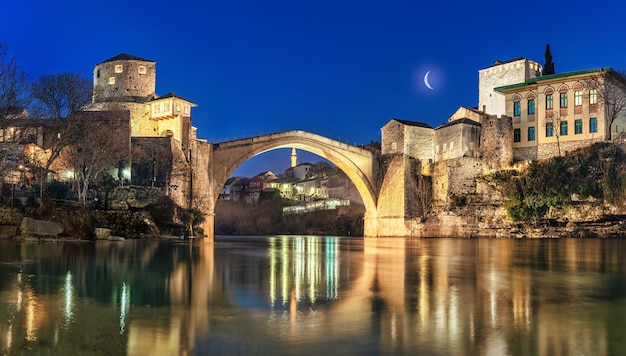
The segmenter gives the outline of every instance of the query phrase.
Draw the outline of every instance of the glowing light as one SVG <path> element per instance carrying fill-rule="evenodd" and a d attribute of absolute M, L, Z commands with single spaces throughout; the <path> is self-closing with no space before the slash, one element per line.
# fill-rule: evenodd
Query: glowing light
<path fill-rule="evenodd" d="M 64 180 L 70 180 L 75 178 L 75 174 L 73 170 L 69 169 L 65 170 L 63 170 L 60 175 L 61 179 Z"/>

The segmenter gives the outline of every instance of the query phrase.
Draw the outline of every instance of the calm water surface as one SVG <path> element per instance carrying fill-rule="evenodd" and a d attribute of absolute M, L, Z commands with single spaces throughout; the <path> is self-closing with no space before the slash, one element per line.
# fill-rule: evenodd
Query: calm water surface
<path fill-rule="evenodd" d="M 243 355 L 369 355 L 392 354 L 459 355 L 618 355 L 626 353 L 626 240 L 573 239 L 543 240 L 475 239 L 374 239 L 310 236 L 271 236 L 267 237 L 219 237 L 212 241 L 142 241 L 65 243 L 0 241 L 0 354 L 73 355 Z"/>

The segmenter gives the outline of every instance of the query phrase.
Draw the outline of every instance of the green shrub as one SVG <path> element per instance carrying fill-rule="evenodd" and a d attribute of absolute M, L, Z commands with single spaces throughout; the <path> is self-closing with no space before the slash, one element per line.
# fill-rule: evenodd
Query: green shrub
<path fill-rule="evenodd" d="M 491 177 L 500 190 L 508 199 L 505 207 L 510 217 L 515 220 L 536 220 L 544 218 L 551 213 L 557 213 L 568 209 L 572 203 L 571 197 L 575 194 L 584 199 L 591 197 L 604 200 L 612 204 L 620 204 L 624 202 L 626 183 L 626 162 L 623 151 L 618 147 L 610 143 L 599 143 L 573 152 L 567 156 L 557 157 L 544 161 L 531 163 L 526 172 L 504 171 L 498 172 Z"/>

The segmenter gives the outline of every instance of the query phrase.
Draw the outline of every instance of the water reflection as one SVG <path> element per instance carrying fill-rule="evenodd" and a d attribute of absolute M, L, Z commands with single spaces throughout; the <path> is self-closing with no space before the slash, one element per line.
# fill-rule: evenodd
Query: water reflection
<path fill-rule="evenodd" d="M 73 354 L 249 354 L 410 354 L 419 353 L 436 355 L 517 354 L 551 355 L 560 354 L 619 354 L 626 346 L 620 331 L 626 324 L 626 242 L 619 240 L 382 239 L 363 239 L 316 236 L 220 237 L 215 242 L 201 241 L 183 243 L 144 241 L 81 243 L 30 243 L 0 242 L 0 354 L 18 354 L 30 350 L 36 353 Z"/>

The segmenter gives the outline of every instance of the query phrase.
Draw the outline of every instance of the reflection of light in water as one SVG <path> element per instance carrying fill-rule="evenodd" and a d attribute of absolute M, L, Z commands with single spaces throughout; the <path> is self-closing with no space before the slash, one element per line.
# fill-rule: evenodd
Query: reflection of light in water
<path fill-rule="evenodd" d="M 295 266 L 294 281 L 295 287 L 296 299 L 298 302 L 301 294 L 301 285 L 303 278 L 303 274 L 305 270 L 305 261 L 303 257 L 304 255 L 304 240 L 301 236 L 296 238 L 295 251 L 294 262 Z"/>
<path fill-rule="evenodd" d="M 325 240 L 326 246 L 325 266 L 326 270 L 326 295 L 327 299 L 333 299 L 337 297 L 337 283 L 339 263 L 338 262 L 338 244 L 336 243 L 336 239 L 327 237 Z"/>
<path fill-rule="evenodd" d="M 396 313 L 393 313 L 391 316 L 391 338 L 394 345 L 396 344 L 397 340 L 397 322 Z"/>
<path fill-rule="evenodd" d="M 26 341 L 37 341 L 35 322 L 36 314 L 37 310 L 36 305 L 36 301 L 35 297 L 30 289 L 26 291 L 26 302 L 27 304 L 25 309 L 26 317 L 26 338 L 25 336 Z"/>
<path fill-rule="evenodd" d="M 305 298 L 312 304 L 317 303 L 320 296 L 320 287 L 324 287 L 324 282 L 326 290 L 325 299 L 336 299 L 338 294 L 339 266 L 339 245 L 335 237 L 298 236 L 291 239 L 284 238 L 280 240 L 270 240 L 269 249 L 269 267 L 270 271 L 269 282 L 269 297 L 270 303 L 273 308 L 281 297 L 283 306 L 287 305 L 295 298 L 296 303 Z M 324 243 L 325 248 L 320 244 Z"/>
<path fill-rule="evenodd" d="M 458 300 L 458 289 L 454 286 L 450 286 L 450 307 L 449 324 L 448 328 L 449 330 L 449 334 L 454 337 L 461 336 L 459 335 L 458 320 L 459 317 L 458 312 L 459 307 Z"/>
<path fill-rule="evenodd" d="M 16 311 L 20 312 L 19 311 L 21 310 L 23 294 L 21 286 L 22 282 L 22 274 L 20 271 L 17 275 L 18 292 L 16 306 Z"/>
<path fill-rule="evenodd" d="M 290 267 L 289 260 L 289 249 L 287 244 L 283 241 L 282 245 L 281 254 L 282 271 L 281 276 L 282 285 L 281 294 L 282 300 L 284 305 L 288 302 L 289 294 L 289 265 Z"/>
<path fill-rule="evenodd" d="M 64 299 L 63 309 L 63 313 L 65 321 L 65 327 L 67 328 L 72 321 L 73 317 L 74 292 L 72 280 L 72 276 L 71 271 L 67 271 L 65 278 L 65 283 L 62 291 Z"/>
<path fill-rule="evenodd" d="M 122 286 L 120 305 L 120 335 L 124 333 L 125 329 L 125 323 L 126 315 L 130 305 L 130 290 L 129 292 L 130 287 L 127 287 L 126 283 L 123 281 Z"/>
<path fill-rule="evenodd" d="M 270 268 L 269 277 L 270 291 L 269 289 L 270 294 L 269 299 L 270 297 L 270 304 L 273 308 L 276 300 L 276 292 L 275 290 L 277 286 L 276 283 L 276 266 L 277 262 L 276 255 L 276 242 L 275 238 L 270 240 L 269 255 L 269 260 Z"/>
<path fill-rule="evenodd" d="M 6 340 L 6 345 L 5 349 L 8 350 L 10 350 L 12 346 L 13 330 L 13 326 L 14 325 L 10 324 L 7 331 Z"/>
<path fill-rule="evenodd" d="M 316 290 L 319 274 L 319 246 L 317 237 L 309 237 L 308 242 L 308 263 L 307 263 L 309 283 L 309 298 L 311 303 L 315 303 L 316 299 L 317 289 Z"/>
<path fill-rule="evenodd" d="M 490 314 L 492 324 L 495 325 L 496 321 L 496 299 L 497 277 L 494 270 L 494 266 L 491 266 L 489 274 L 489 294 L 490 310 Z"/>
<path fill-rule="evenodd" d="M 418 301 L 419 299 L 418 308 L 420 321 L 421 325 L 427 325 L 429 320 L 430 310 L 430 304 L 429 300 L 430 296 L 430 290 L 428 284 L 428 275 L 429 269 L 428 258 L 425 256 L 419 256 L 419 294 Z"/>

